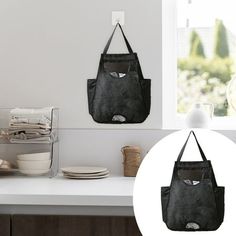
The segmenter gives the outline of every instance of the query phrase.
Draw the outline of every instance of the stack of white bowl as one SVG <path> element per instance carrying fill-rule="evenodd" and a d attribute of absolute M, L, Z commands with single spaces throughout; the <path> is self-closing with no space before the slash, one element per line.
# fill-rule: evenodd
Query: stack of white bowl
<path fill-rule="evenodd" d="M 24 154 L 17 155 L 17 161 L 18 167 L 20 172 L 27 175 L 42 175 L 48 173 L 50 169 L 51 161 L 51 157 L 50 152 L 44 152 L 40 153 L 36 153 Z"/>

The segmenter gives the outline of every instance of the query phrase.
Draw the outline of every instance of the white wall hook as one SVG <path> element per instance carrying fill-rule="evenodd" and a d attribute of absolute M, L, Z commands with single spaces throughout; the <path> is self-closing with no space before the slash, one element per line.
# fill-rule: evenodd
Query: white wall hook
<path fill-rule="evenodd" d="M 125 18 L 124 13 L 124 11 L 112 11 L 112 25 L 116 25 L 118 22 L 120 25 L 124 25 L 125 21 L 124 16 Z"/>

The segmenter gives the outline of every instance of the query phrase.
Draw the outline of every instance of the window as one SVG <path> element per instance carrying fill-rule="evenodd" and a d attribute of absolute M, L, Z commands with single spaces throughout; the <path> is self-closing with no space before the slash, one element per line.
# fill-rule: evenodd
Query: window
<path fill-rule="evenodd" d="M 236 27 L 235 20 L 234 0 L 162 0 L 163 20 L 163 103 L 163 126 L 167 128 L 182 128 L 185 116 L 196 102 L 209 103 L 214 104 L 214 119 L 216 126 L 213 128 L 227 128 L 229 117 L 232 121 L 232 117 L 236 115 L 236 82 L 232 78 L 236 70 Z M 170 68 L 174 69 L 170 73 Z"/>
<path fill-rule="evenodd" d="M 232 106 L 228 101 L 226 94 L 228 84 L 234 72 L 236 53 L 236 30 L 235 19 L 234 0 L 177 0 L 177 36 L 178 84 L 178 102 L 177 109 L 178 113 L 187 113 L 193 104 L 197 102 L 206 102 L 214 104 L 214 116 L 227 116 L 234 115 L 235 111 Z"/>

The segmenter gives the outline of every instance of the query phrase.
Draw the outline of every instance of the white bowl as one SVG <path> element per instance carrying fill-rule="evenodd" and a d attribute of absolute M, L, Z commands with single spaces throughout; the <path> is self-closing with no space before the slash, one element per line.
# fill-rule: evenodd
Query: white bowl
<path fill-rule="evenodd" d="M 50 160 L 51 154 L 50 152 L 44 152 L 40 153 L 36 153 L 22 154 L 17 155 L 17 160 L 24 161 L 43 161 Z"/>
<path fill-rule="evenodd" d="M 32 176 L 41 175 L 45 174 L 49 172 L 49 169 L 44 169 L 30 170 L 19 169 L 19 171 L 23 174 Z"/>
<path fill-rule="evenodd" d="M 48 169 L 50 168 L 51 160 L 41 161 L 25 161 L 17 160 L 17 163 L 20 170 L 40 170 L 44 169 L 42 170 Z"/>

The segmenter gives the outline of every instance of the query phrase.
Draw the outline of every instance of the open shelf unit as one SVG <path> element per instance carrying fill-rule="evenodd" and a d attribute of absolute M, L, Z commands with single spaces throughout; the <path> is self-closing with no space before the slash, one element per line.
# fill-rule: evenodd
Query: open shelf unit
<path fill-rule="evenodd" d="M 45 176 L 53 177 L 57 175 L 59 166 L 59 143 L 58 132 L 59 112 L 59 108 L 52 108 L 51 113 L 50 129 L 50 133 L 47 138 L 47 140 L 41 141 L 36 140 L 30 141 L 28 139 L 24 140 L 20 139 L 19 140 L 13 139 L 12 135 L 9 128 L 10 114 L 13 108 L 0 108 L 0 158 L 12 162 L 16 167 L 16 156 L 19 154 L 31 153 L 42 152 L 50 152 L 51 156 L 51 164 L 49 172 Z M 11 174 L 22 176 L 22 175 L 18 169 L 14 169 Z M 0 176 L 5 174 L 4 171 L 0 171 Z M 32 109 L 37 109 L 36 107 Z"/>

